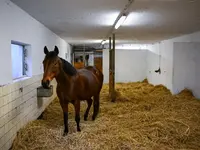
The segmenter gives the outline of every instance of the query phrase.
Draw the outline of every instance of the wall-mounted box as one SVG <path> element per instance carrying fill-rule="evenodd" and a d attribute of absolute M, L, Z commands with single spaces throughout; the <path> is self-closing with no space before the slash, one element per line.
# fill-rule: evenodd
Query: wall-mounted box
<path fill-rule="evenodd" d="M 37 97 L 51 97 L 53 94 L 53 85 L 51 85 L 48 89 L 44 88 L 41 86 L 37 88 Z"/>

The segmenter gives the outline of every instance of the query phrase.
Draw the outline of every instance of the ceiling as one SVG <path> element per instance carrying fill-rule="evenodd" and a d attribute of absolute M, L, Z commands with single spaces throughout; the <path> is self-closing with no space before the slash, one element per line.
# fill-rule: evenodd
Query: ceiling
<path fill-rule="evenodd" d="M 116 19 L 125 6 L 128 2 L 128 0 L 10 0 L 13 2 L 58 35 L 67 41 L 68 43 L 77 45 L 82 44 L 90 45 L 99 44 L 109 34 Z M 116 43 L 121 43 L 125 44 L 134 43 L 150 43 L 190 33 L 200 30 L 200 0 L 136 0 L 130 5 L 129 14 L 123 25 L 116 30 Z"/>

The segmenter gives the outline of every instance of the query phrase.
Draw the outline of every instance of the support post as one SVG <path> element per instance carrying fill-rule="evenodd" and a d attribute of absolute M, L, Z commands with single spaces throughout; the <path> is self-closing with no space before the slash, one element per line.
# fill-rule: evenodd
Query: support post
<path fill-rule="evenodd" d="M 72 63 L 74 67 L 75 64 L 75 52 L 73 52 L 72 55 Z"/>
<path fill-rule="evenodd" d="M 112 54 L 112 80 L 111 84 L 112 88 L 111 99 L 112 102 L 115 102 L 116 98 L 115 85 L 115 33 L 113 33 L 113 41 L 112 45 L 113 43 Z"/>
<path fill-rule="evenodd" d="M 112 88 L 112 83 L 111 85 L 112 81 L 112 52 L 111 45 L 112 47 L 111 42 L 111 37 L 109 37 L 109 94 L 111 98 Z"/>
<path fill-rule="evenodd" d="M 85 53 L 85 45 L 84 43 L 84 49 L 83 56 L 83 60 L 84 68 L 86 66 Z"/>

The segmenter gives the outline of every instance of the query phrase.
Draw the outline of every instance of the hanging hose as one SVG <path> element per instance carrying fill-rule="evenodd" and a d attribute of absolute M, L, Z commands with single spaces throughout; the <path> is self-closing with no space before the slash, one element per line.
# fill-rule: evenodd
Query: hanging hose
<path fill-rule="evenodd" d="M 161 63 L 161 43 L 159 41 L 159 69 L 157 70 L 155 70 L 155 72 L 161 74 L 161 67 L 160 69 Z"/>

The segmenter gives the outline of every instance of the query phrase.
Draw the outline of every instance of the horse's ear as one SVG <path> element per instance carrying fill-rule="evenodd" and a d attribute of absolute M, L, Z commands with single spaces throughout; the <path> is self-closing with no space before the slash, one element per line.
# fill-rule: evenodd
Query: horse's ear
<path fill-rule="evenodd" d="M 57 46 L 55 46 L 54 50 L 58 56 L 59 53 L 59 50 Z"/>
<path fill-rule="evenodd" d="M 48 50 L 46 46 L 44 48 L 44 53 L 47 54 L 48 54 L 49 51 Z"/>

